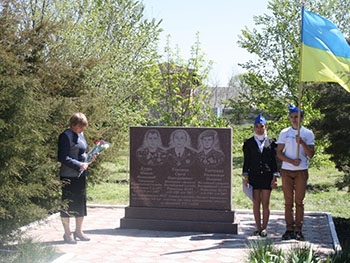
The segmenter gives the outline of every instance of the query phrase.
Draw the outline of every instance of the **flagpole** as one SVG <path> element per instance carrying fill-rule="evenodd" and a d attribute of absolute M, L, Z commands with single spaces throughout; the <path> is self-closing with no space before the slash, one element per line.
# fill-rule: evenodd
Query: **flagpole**
<path fill-rule="evenodd" d="M 301 65 L 302 65 L 301 61 L 300 62 L 299 69 L 299 79 L 298 98 L 298 123 L 297 136 L 300 137 L 300 132 L 301 120 L 300 122 L 301 116 L 301 107 L 302 91 L 303 87 L 300 75 L 301 73 Z M 302 0 L 302 5 L 301 24 L 301 28 L 300 32 L 302 32 L 303 20 L 303 11 L 306 0 Z M 297 147 L 297 151 L 296 156 L 298 160 L 300 156 L 300 145 L 298 142 Z M 300 57 L 300 61 L 301 59 L 302 59 L 302 55 L 301 55 L 303 51 L 302 52 L 303 45 L 301 44 L 299 57 Z M 299 42 L 302 43 L 302 41 Z"/>

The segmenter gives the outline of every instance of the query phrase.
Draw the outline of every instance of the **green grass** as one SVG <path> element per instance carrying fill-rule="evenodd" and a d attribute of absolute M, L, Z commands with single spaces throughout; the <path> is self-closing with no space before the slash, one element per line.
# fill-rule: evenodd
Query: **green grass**
<path fill-rule="evenodd" d="M 345 190 L 338 190 L 335 185 L 343 174 L 339 172 L 333 167 L 321 167 L 320 169 L 310 168 L 309 175 L 308 188 L 305 200 L 305 211 L 330 212 L 333 217 L 337 217 L 350 218 L 350 204 L 349 193 Z M 104 167 L 110 171 L 110 175 L 105 178 L 103 183 L 88 187 L 88 197 L 89 203 L 100 204 L 129 205 L 129 185 L 124 181 L 129 179 L 128 168 L 128 158 L 125 157 L 120 159 L 118 164 L 108 163 L 104 163 Z M 241 167 L 237 167 L 232 172 L 232 209 L 252 209 L 252 202 L 246 197 L 242 191 L 241 175 Z M 279 178 L 278 183 L 278 188 L 272 191 L 271 198 L 271 210 L 284 210 L 283 193 L 281 187 L 281 181 Z"/>
<path fill-rule="evenodd" d="M 338 190 L 335 184 L 341 178 L 342 174 L 332 167 L 322 167 L 321 169 L 311 168 L 309 172 L 308 188 L 305 199 L 305 211 L 329 212 L 334 217 L 339 217 L 350 218 L 350 211 L 348 208 L 350 205 L 349 193 L 345 190 Z M 241 179 L 237 170 L 237 172 L 233 175 L 233 195 L 232 205 L 233 209 L 252 209 L 252 204 L 242 193 Z M 278 181 L 278 188 L 272 191 L 270 203 L 271 210 L 284 210 L 284 200 L 281 185 L 282 185 L 281 178 Z"/>
<path fill-rule="evenodd" d="M 87 193 L 88 203 L 98 204 L 129 205 L 129 185 L 127 182 L 129 181 L 128 158 L 124 156 L 120 158 L 117 164 L 109 163 L 104 163 L 103 166 L 109 171 L 108 176 L 104 178 L 103 182 L 99 184 L 88 186 Z"/>
<path fill-rule="evenodd" d="M 96 185 L 88 188 L 88 201 L 89 203 L 98 204 L 104 204 L 125 205 L 129 204 L 129 185 L 127 184 L 111 183 L 101 183 L 103 184 Z"/>

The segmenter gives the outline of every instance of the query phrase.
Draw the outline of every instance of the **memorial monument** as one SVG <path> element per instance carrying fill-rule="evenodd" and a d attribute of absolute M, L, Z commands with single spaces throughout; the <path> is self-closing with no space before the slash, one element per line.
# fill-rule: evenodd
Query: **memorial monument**
<path fill-rule="evenodd" d="M 232 191 L 232 130 L 228 128 L 194 128 L 172 127 L 130 127 L 130 204 L 125 209 L 125 217 L 121 219 L 120 228 L 178 231 L 224 233 L 237 233 L 237 225 L 234 221 L 234 213 L 231 209 Z"/>

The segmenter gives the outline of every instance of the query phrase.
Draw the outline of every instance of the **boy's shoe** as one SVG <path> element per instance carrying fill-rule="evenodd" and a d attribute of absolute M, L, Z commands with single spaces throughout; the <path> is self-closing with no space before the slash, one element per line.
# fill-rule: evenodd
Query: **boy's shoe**
<path fill-rule="evenodd" d="M 267 237 L 267 230 L 265 229 L 261 231 L 260 234 L 261 237 Z"/>
<path fill-rule="evenodd" d="M 287 240 L 294 239 L 295 237 L 294 231 L 286 231 L 282 236 L 282 240 Z"/>
<path fill-rule="evenodd" d="M 254 231 L 253 234 L 253 236 L 259 236 L 260 235 L 260 231 Z"/>
<path fill-rule="evenodd" d="M 304 241 L 305 239 L 301 231 L 297 231 L 299 232 L 295 232 L 295 239 L 299 241 Z"/>

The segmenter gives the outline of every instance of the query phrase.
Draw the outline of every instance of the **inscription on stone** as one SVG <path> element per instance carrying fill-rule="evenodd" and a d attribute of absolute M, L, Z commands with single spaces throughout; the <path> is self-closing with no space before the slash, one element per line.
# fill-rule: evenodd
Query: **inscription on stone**
<path fill-rule="evenodd" d="M 200 209 L 231 210 L 231 198 L 232 142 L 232 133 L 231 129 L 163 127 L 130 127 L 130 206 L 143 207 L 183 208 Z"/>

